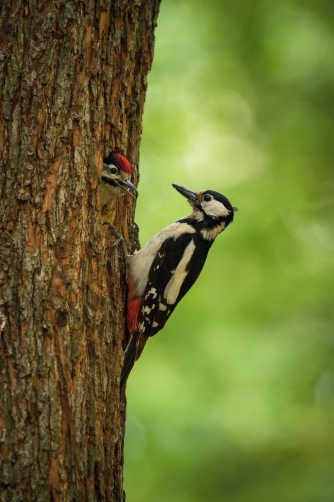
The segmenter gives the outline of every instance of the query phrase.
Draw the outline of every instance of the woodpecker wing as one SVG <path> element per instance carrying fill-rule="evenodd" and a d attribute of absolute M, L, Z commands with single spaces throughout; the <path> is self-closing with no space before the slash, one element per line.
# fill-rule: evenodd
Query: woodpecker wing
<path fill-rule="evenodd" d="M 209 249 L 211 244 L 205 243 L 202 239 L 198 240 L 194 234 L 187 233 L 180 236 L 175 239 L 171 238 L 167 239 L 162 245 L 156 255 L 150 269 L 147 285 L 143 295 L 140 309 L 138 314 L 136 359 L 138 359 L 148 338 L 154 335 L 163 328 L 169 317 L 178 303 L 191 287 L 194 283 L 203 267 Z"/>

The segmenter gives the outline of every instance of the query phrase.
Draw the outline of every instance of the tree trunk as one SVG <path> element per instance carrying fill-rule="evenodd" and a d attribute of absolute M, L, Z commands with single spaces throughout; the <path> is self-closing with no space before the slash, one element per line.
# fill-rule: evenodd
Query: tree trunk
<path fill-rule="evenodd" d="M 154 36 L 159 0 L 95 0 L 78 2 L 74 0 L 2 0 L 0 15 L 0 187 L 1 191 L 0 210 L 0 309 L 7 321 L 0 338 L 0 501 L 124 501 L 122 478 L 125 403 L 118 390 L 123 354 L 122 342 L 125 331 L 125 303 L 126 291 L 124 258 L 119 248 L 105 249 L 111 241 L 108 230 L 102 227 L 99 197 L 99 183 L 103 157 L 114 149 L 124 154 L 132 165 L 134 182 L 138 180 L 137 161 L 147 74 L 152 62 Z M 133 199 L 125 195 L 110 204 L 103 217 L 114 221 L 131 246 L 131 228 L 134 211 Z"/>

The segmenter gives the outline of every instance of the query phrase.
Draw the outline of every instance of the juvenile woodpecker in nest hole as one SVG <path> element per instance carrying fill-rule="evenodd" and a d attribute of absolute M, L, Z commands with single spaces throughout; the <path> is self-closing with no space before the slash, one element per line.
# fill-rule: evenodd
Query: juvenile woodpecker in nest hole
<path fill-rule="evenodd" d="M 137 193 L 137 189 L 129 180 L 131 173 L 131 169 L 129 161 L 122 155 L 116 152 L 111 152 L 108 157 L 103 160 L 103 166 L 101 179 L 100 192 L 101 207 L 107 204 L 111 199 L 119 196 L 125 193 L 135 198 Z"/>
<path fill-rule="evenodd" d="M 134 255 L 127 255 L 127 271 L 129 291 L 127 318 L 129 330 L 131 337 L 125 353 L 125 357 L 121 377 L 121 388 L 123 387 L 135 361 L 139 358 L 148 339 L 162 329 L 178 303 L 194 284 L 204 265 L 210 248 L 216 238 L 233 220 L 236 210 L 225 196 L 217 192 L 209 190 L 195 192 L 173 183 L 174 188 L 188 200 L 192 208 L 190 216 L 184 217 L 168 226 L 151 238 L 147 244 Z M 114 227 L 110 224 L 117 236 L 116 244 L 122 239 Z M 124 241 L 122 241 L 124 253 L 126 249 Z"/>

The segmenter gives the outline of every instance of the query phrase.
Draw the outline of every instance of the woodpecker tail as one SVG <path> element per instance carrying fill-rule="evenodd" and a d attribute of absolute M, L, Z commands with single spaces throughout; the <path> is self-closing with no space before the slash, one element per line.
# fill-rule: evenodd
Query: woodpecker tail
<path fill-rule="evenodd" d="M 131 371 L 133 367 L 135 361 L 136 347 L 136 342 L 137 340 L 135 335 L 131 339 L 129 344 L 126 350 L 125 355 L 124 362 L 121 375 L 121 380 L 120 387 L 122 391 L 124 387 L 124 386 Z"/>

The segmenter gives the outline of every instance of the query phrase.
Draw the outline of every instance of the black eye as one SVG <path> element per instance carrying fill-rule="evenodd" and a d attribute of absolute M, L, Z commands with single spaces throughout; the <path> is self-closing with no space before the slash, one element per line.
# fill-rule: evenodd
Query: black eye
<path fill-rule="evenodd" d="M 118 173 L 118 169 L 114 166 L 113 165 L 110 169 L 110 173 L 112 174 L 116 174 Z"/>
<path fill-rule="evenodd" d="M 212 198 L 209 194 L 205 194 L 207 195 L 204 195 L 203 199 L 206 201 L 210 201 Z"/>

